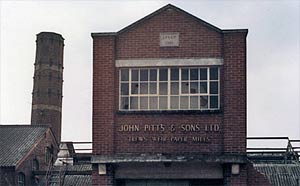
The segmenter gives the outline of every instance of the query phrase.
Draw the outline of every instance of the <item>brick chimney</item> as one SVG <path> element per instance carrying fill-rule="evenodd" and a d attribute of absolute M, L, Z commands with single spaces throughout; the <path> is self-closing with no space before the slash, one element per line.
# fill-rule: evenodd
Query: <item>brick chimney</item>
<path fill-rule="evenodd" d="M 62 96 L 63 74 L 63 58 L 64 38 L 59 34 L 51 32 L 42 32 L 37 34 L 36 47 L 36 52 L 34 78 L 33 76 L 34 82 L 32 96 L 32 101 L 31 124 L 34 125 L 49 125 L 51 128 L 58 142 L 62 141 L 61 140 L 61 129 L 62 107 Z"/>

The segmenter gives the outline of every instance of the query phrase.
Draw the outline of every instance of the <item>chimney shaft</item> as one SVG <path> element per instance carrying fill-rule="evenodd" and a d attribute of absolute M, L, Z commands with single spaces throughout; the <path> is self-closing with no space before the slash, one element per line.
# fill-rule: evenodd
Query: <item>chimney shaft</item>
<path fill-rule="evenodd" d="M 54 33 L 50 32 L 42 32 L 37 34 L 36 47 L 36 52 L 34 78 L 34 82 L 32 96 L 32 101 L 31 124 L 34 125 L 49 125 L 51 128 L 58 142 L 62 141 L 61 140 L 61 129 L 62 107 L 62 96 L 63 74 L 63 56 L 64 38 L 59 34 Z"/>

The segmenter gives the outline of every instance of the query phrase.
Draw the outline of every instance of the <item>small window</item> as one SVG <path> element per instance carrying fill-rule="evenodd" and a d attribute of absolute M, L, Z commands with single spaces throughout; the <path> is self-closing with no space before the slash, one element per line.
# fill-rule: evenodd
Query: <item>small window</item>
<path fill-rule="evenodd" d="M 20 172 L 18 175 L 18 186 L 25 186 L 25 177 L 24 173 Z"/>
<path fill-rule="evenodd" d="M 34 159 L 32 163 L 32 170 L 34 171 L 38 171 L 39 169 L 39 163 L 37 159 Z"/>
<path fill-rule="evenodd" d="M 52 153 L 53 155 L 52 150 L 50 147 L 46 147 L 45 150 L 45 161 L 47 164 L 52 162 Z"/>

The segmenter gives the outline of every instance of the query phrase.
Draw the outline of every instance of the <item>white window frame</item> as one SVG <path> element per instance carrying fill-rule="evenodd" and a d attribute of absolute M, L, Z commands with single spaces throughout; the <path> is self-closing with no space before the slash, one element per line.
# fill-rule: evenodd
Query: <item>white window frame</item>
<path fill-rule="evenodd" d="M 183 67 L 147 67 L 149 68 L 144 67 L 122 68 L 119 69 L 119 110 L 128 112 L 129 111 L 160 111 L 164 110 L 171 111 L 177 110 L 181 111 L 186 110 L 220 110 L 220 66 L 212 66 L 206 67 L 200 66 L 194 67 L 196 66 L 185 66 Z M 193 94 L 190 93 L 190 87 L 189 89 L 189 93 L 182 93 L 182 82 L 186 82 L 182 80 L 181 74 L 182 69 L 189 69 L 188 71 L 190 74 L 190 69 L 198 69 L 198 80 L 192 80 L 188 79 L 187 81 L 190 85 L 191 82 L 197 82 L 199 87 L 201 82 L 207 82 L 207 93 L 200 93 L 200 92 Z M 148 70 L 148 81 L 142 81 L 142 83 L 148 82 L 148 94 L 140 94 L 140 88 L 138 88 L 138 94 L 131 94 L 132 80 L 132 70 L 138 70 L 138 87 L 140 87 L 140 70 Z M 159 79 L 159 69 L 168 69 L 168 74 L 167 81 L 162 81 L 167 83 L 167 95 L 162 95 L 167 97 L 167 108 L 162 110 L 159 106 L 159 91 L 159 86 L 161 81 Z M 150 81 L 150 70 L 154 69 L 156 70 L 156 94 L 150 94 Z M 199 96 L 198 107 L 197 109 L 191 108 L 190 101 L 190 96 Z M 171 95 L 171 82 L 178 82 L 179 90 L 179 95 Z M 188 108 L 184 109 L 180 109 L 180 100 L 182 96 L 188 96 Z M 179 68 L 179 79 L 175 81 L 171 79 L 171 68 Z M 218 82 L 218 94 L 210 94 L 210 82 Z M 210 80 L 210 68 L 218 68 L 218 76 L 217 80 Z M 127 96 L 121 95 L 121 83 L 128 83 L 129 92 Z M 148 97 L 148 102 L 147 109 L 140 109 L 140 97 Z M 121 69 L 128 69 L 129 76 L 128 81 L 121 81 Z M 130 99 L 133 97 L 138 98 L 138 105 L 137 109 L 130 109 Z M 210 108 L 210 96 L 217 96 L 218 104 L 216 108 Z M 174 109 L 171 108 L 171 96 L 178 96 L 178 108 Z M 150 109 L 150 102 L 149 97 L 157 97 L 157 109 Z M 207 96 L 207 108 L 201 108 L 200 96 Z M 206 69 L 207 75 L 207 80 L 200 80 L 200 69 Z M 122 97 L 128 97 L 128 109 L 122 109 L 122 100 L 121 102 Z M 200 90 L 200 88 L 197 89 Z"/>

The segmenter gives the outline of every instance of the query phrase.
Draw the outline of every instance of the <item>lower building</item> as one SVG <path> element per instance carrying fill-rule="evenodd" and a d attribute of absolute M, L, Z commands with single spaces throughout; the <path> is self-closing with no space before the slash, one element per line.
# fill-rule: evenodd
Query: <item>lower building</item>
<path fill-rule="evenodd" d="M 33 173 L 36 171 L 43 170 L 47 170 L 48 166 L 56 159 L 56 155 L 58 150 L 58 144 L 50 128 L 47 126 L 19 125 L 0 125 L 0 143 L 1 141 L 0 150 L 0 186 L 12 186 L 16 185 L 21 186 L 38 184 L 41 178 Z"/>

